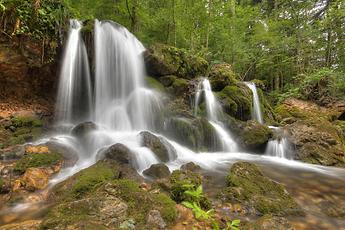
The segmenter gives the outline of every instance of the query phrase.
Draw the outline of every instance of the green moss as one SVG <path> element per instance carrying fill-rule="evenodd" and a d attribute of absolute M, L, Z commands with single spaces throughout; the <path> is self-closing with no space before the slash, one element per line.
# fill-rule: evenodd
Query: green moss
<path fill-rule="evenodd" d="M 54 153 L 44 154 L 39 153 L 35 154 L 30 154 L 23 156 L 20 160 L 16 162 L 14 169 L 14 171 L 20 173 L 24 173 L 28 168 L 35 167 L 45 167 L 53 165 L 62 160 L 62 158 L 60 154 Z"/>
<path fill-rule="evenodd" d="M 181 202 L 187 199 L 186 195 L 184 193 L 188 188 L 184 186 L 187 185 L 192 185 L 194 189 L 201 185 L 202 181 L 201 175 L 190 171 L 186 171 L 177 170 L 173 171 L 170 177 L 171 188 L 170 191 L 172 199 L 176 201 L 177 202 Z"/>
<path fill-rule="evenodd" d="M 266 126 L 259 123 L 255 121 L 248 121 L 245 127 L 242 131 L 240 135 L 240 137 L 243 143 L 246 147 L 252 148 L 256 148 L 267 143 L 268 141 L 272 136 L 272 130 L 270 129 Z"/>
<path fill-rule="evenodd" d="M 93 166 L 82 171 L 77 175 L 77 179 L 70 191 L 71 196 L 78 198 L 79 198 L 86 194 L 86 193 L 94 191 L 97 188 L 106 182 L 116 178 L 118 178 L 119 174 L 118 171 L 110 167 L 109 166 L 106 162 L 100 161 Z"/>
<path fill-rule="evenodd" d="M 225 192 L 228 199 L 233 200 L 253 206 L 259 213 L 264 214 L 286 215 L 293 214 L 301 214 L 301 209 L 288 193 L 287 193 L 282 185 L 276 183 L 264 176 L 257 166 L 253 164 L 245 162 L 238 162 L 233 165 L 227 178 L 228 187 Z"/>
<path fill-rule="evenodd" d="M 152 194 L 144 191 L 139 188 L 139 185 L 136 181 L 124 180 L 117 180 L 113 182 L 114 187 L 116 191 L 116 195 L 126 202 L 129 208 L 129 213 L 132 218 L 136 221 L 137 225 L 141 226 L 145 226 L 147 214 L 150 210 L 155 209 L 159 210 L 161 214 L 163 219 L 168 223 L 166 224 L 170 224 L 177 218 L 177 213 L 175 207 L 175 202 L 170 199 L 167 195 L 161 193 L 157 194 Z"/>
<path fill-rule="evenodd" d="M 2 188 L 4 184 L 3 180 L 0 176 L 0 194 L 2 192 Z"/>
<path fill-rule="evenodd" d="M 236 85 L 238 82 L 237 78 L 236 80 L 236 75 L 233 71 L 231 65 L 225 63 L 221 64 L 217 64 L 212 67 L 209 74 L 209 78 L 212 86 L 213 91 L 219 91 L 223 89 L 224 87 L 232 85 Z"/>
<path fill-rule="evenodd" d="M 289 107 L 283 104 L 284 105 L 280 105 L 275 108 L 275 112 L 279 117 L 281 119 L 293 117 L 301 119 L 305 119 L 309 117 L 308 113 L 304 111 L 302 111 L 295 107 Z"/>
<path fill-rule="evenodd" d="M 233 85 L 225 87 L 222 91 L 217 94 L 218 97 L 226 113 L 230 114 L 229 115 L 241 120 L 247 120 L 251 119 L 252 103 L 251 98 L 252 100 L 252 95 L 250 90 L 239 84 L 237 85 Z"/>
<path fill-rule="evenodd" d="M 28 116 L 17 116 L 12 118 L 11 117 L 11 122 L 13 126 L 18 127 L 39 127 L 43 126 L 43 122 L 39 119 L 34 117 Z"/>
<path fill-rule="evenodd" d="M 185 79 L 179 78 L 177 79 L 173 82 L 173 83 L 171 87 L 169 87 L 170 91 L 174 94 L 177 95 L 181 95 L 186 92 L 188 88 L 188 84 L 189 84 L 187 80 Z"/>
<path fill-rule="evenodd" d="M 145 77 L 145 80 L 148 86 L 149 87 L 156 90 L 160 92 L 164 92 L 165 90 L 164 86 L 157 80 L 155 78 L 149 77 Z"/>

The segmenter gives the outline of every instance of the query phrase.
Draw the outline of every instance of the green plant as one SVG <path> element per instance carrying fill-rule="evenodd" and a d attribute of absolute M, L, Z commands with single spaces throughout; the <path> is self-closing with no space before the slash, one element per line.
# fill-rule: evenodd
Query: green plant
<path fill-rule="evenodd" d="M 205 220 L 210 219 L 213 215 L 214 211 L 215 210 L 211 209 L 207 211 L 204 211 L 196 202 L 192 202 L 184 201 L 182 203 L 185 207 L 190 208 L 193 212 L 196 218 L 201 220 Z"/>
<path fill-rule="evenodd" d="M 240 230 L 239 228 L 240 224 L 240 220 L 238 219 L 236 219 L 232 221 L 229 221 L 226 223 L 227 227 L 226 229 L 229 230 Z"/>

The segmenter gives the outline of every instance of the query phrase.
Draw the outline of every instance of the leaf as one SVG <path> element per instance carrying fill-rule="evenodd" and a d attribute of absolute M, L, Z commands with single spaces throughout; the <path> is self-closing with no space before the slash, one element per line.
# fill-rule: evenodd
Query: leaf
<path fill-rule="evenodd" d="M 239 226 L 241 221 L 238 219 L 236 219 L 232 221 L 231 224 L 233 226 L 234 226 L 238 227 Z"/>
<path fill-rule="evenodd" d="M 183 201 L 182 204 L 186 207 L 192 209 L 194 208 L 193 204 L 187 201 Z"/>

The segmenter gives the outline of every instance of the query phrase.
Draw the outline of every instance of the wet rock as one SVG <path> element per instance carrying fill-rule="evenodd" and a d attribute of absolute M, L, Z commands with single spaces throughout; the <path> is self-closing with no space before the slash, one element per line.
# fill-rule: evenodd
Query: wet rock
<path fill-rule="evenodd" d="M 193 162 L 188 162 L 190 163 L 187 163 L 181 166 L 180 169 L 182 170 L 186 170 L 194 172 L 198 171 L 202 168 L 201 167 Z"/>
<path fill-rule="evenodd" d="M 29 145 L 25 147 L 25 153 L 28 154 L 42 153 L 42 154 L 46 153 L 50 153 L 49 147 L 47 146 L 35 146 Z"/>
<path fill-rule="evenodd" d="M 23 146 L 21 145 L 14 145 L 6 148 L 0 149 L 0 159 L 7 160 L 12 160 L 21 158 L 24 155 L 25 151 Z"/>
<path fill-rule="evenodd" d="M 148 213 L 147 222 L 153 229 L 157 229 L 162 230 L 167 229 L 167 225 L 161 216 L 160 212 L 157 210 L 152 210 Z"/>
<path fill-rule="evenodd" d="M 264 176 L 257 166 L 251 163 L 245 162 L 238 162 L 233 165 L 227 178 L 228 187 L 225 189 L 224 194 L 226 199 L 233 202 L 239 202 L 250 211 L 254 209 L 259 215 L 270 214 L 277 216 L 296 215 L 303 215 L 303 211 L 283 187 L 283 185 L 277 183 Z"/>
<path fill-rule="evenodd" d="M 22 180 L 24 183 L 26 189 L 30 191 L 38 190 L 46 188 L 47 184 L 48 186 L 49 178 L 50 174 L 47 169 L 37 168 L 30 168 L 26 170 Z"/>
<path fill-rule="evenodd" d="M 235 118 L 244 121 L 246 121 L 251 119 L 252 106 L 252 93 L 249 88 L 244 85 L 244 84 L 239 83 L 234 85 L 229 85 L 224 88 L 219 92 L 216 94 L 221 105 L 226 113 Z"/>
<path fill-rule="evenodd" d="M 207 71 L 208 65 L 207 61 L 200 57 L 195 56 L 191 54 L 185 50 L 174 47 L 161 44 L 155 44 L 150 47 L 144 54 L 145 61 L 148 72 L 150 76 L 158 76 L 175 75 L 179 77 L 190 79 L 200 75 L 204 75 Z"/>
<path fill-rule="evenodd" d="M 101 150 L 97 155 L 97 159 L 102 159 L 106 158 L 114 160 L 119 163 L 122 164 L 131 164 L 132 162 L 133 154 L 129 148 L 124 145 L 120 143 L 118 143 L 111 146 L 105 150 Z"/>
<path fill-rule="evenodd" d="M 243 128 L 239 134 L 239 138 L 241 142 L 242 146 L 250 150 L 256 150 L 261 149 L 259 150 L 264 150 L 265 146 L 273 134 L 271 129 L 270 129 L 266 126 L 259 123 L 255 121 L 247 121 L 244 128 Z"/>
<path fill-rule="evenodd" d="M 90 121 L 88 122 L 86 122 L 79 124 L 72 129 L 71 134 L 77 137 L 82 138 L 89 133 L 93 131 L 97 130 L 97 125 L 94 123 Z"/>
<path fill-rule="evenodd" d="M 155 164 L 151 165 L 148 169 L 144 170 L 143 174 L 144 174 L 154 179 L 166 178 L 170 176 L 170 171 L 168 167 L 164 164 L 162 163 L 158 163 L 160 164 Z"/>
<path fill-rule="evenodd" d="M 232 85 L 234 85 L 239 81 L 236 79 L 236 75 L 233 70 L 231 65 L 226 63 L 221 63 L 223 64 L 219 64 L 213 65 L 209 73 L 208 77 L 212 86 L 213 91 L 220 91 L 227 86 Z"/>
<path fill-rule="evenodd" d="M 321 107 L 314 103 L 291 98 L 285 101 L 276 108 L 276 112 L 280 120 L 284 121 L 289 118 L 295 121 L 290 123 L 290 122 L 286 125 L 286 129 L 291 133 L 291 142 L 295 145 L 296 149 L 295 159 L 314 164 L 318 164 L 330 166 L 345 166 L 345 152 L 343 148 L 344 142 L 342 135 L 342 130 L 341 125 L 339 128 L 339 122 L 332 122 L 334 113 L 338 114 L 336 110 L 332 108 Z"/>
<path fill-rule="evenodd" d="M 165 125 L 165 134 L 173 139 L 177 141 L 181 144 L 196 151 L 207 151 L 212 152 L 221 150 L 221 146 L 220 141 L 213 127 L 206 119 L 202 118 L 197 118 L 183 117 L 179 116 L 177 117 L 172 117 L 166 120 Z"/>
<path fill-rule="evenodd" d="M 144 131 L 139 134 L 142 139 L 142 145 L 150 149 L 151 149 L 152 152 L 156 154 L 156 155 L 161 161 L 166 162 L 176 159 L 177 156 L 175 148 L 168 142 L 163 138 L 162 137 L 158 137 L 155 135 L 147 131 Z"/>

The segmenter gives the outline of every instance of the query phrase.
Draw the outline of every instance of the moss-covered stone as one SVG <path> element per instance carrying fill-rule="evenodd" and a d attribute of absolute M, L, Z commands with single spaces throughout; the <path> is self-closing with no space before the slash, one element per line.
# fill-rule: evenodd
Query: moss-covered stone
<path fill-rule="evenodd" d="M 100 186 L 106 182 L 114 179 L 119 177 L 119 172 L 104 161 L 100 161 L 93 166 L 82 171 L 77 175 L 77 180 L 71 188 L 70 190 L 70 194 L 74 197 L 78 198 L 82 197 L 86 193 L 94 191 L 96 188 Z"/>
<path fill-rule="evenodd" d="M 173 75 L 169 75 L 167 76 L 163 76 L 159 78 L 159 80 L 164 87 L 168 87 L 172 85 L 177 78 L 177 77 Z"/>
<path fill-rule="evenodd" d="M 159 92 L 165 92 L 165 89 L 164 86 L 161 84 L 162 83 L 154 78 L 150 77 L 145 77 L 145 79 L 146 83 L 149 88 L 157 90 Z"/>
<path fill-rule="evenodd" d="M 231 168 L 227 180 L 228 187 L 223 191 L 227 200 L 239 202 L 250 208 L 253 207 L 260 215 L 269 214 L 280 216 L 291 215 L 302 215 L 303 213 L 298 205 L 287 192 L 282 185 L 275 182 L 264 176 L 257 166 L 251 163 L 243 162 L 237 162 Z"/>
<path fill-rule="evenodd" d="M 212 86 L 213 91 L 220 91 L 227 86 L 234 85 L 238 84 L 238 80 L 236 79 L 236 75 L 233 71 L 231 65 L 226 63 L 221 63 L 223 64 L 217 64 L 212 66 L 208 77 Z"/>
<path fill-rule="evenodd" d="M 245 120 L 243 121 L 249 120 L 251 119 L 252 103 L 252 96 L 251 92 L 246 86 L 241 84 L 237 84 L 237 85 L 226 86 L 222 91 L 217 94 L 217 96 L 225 112 L 231 116 L 232 116 L 240 120 Z"/>
<path fill-rule="evenodd" d="M 286 128 L 290 132 L 292 137 L 291 140 L 296 147 L 296 152 L 295 159 L 314 164 L 318 164 L 332 166 L 345 166 L 345 141 L 342 135 L 341 127 L 339 130 L 338 122 L 334 120 L 334 111 L 330 108 L 321 107 L 311 102 L 290 98 L 275 108 L 278 118 L 283 124 L 287 124 Z"/>
<path fill-rule="evenodd" d="M 38 153 L 36 154 L 32 154 L 24 155 L 21 159 L 17 161 L 14 167 L 14 171 L 21 174 L 25 172 L 27 168 L 47 167 L 56 164 L 62 160 L 62 159 L 61 155 L 57 153 L 53 153 L 45 154 Z"/>
<path fill-rule="evenodd" d="M 208 62 L 204 59 L 200 57 L 194 55 L 190 53 L 185 50 L 170 46 L 161 44 L 156 44 L 151 46 L 145 54 L 145 60 L 147 69 L 150 75 L 155 76 L 159 76 L 174 75 L 185 78 L 190 79 L 195 77 L 204 75 L 206 73 L 208 66 Z"/>
<path fill-rule="evenodd" d="M 262 149 L 266 144 L 272 136 L 272 130 L 270 129 L 266 126 L 259 123 L 255 121 L 247 121 L 246 125 L 245 125 L 244 129 L 241 130 L 239 138 L 241 141 L 241 143 L 245 148 L 254 150 L 257 149 Z"/>
<path fill-rule="evenodd" d="M 150 149 L 161 161 L 166 162 L 170 160 L 174 160 L 176 157 L 176 151 L 174 147 L 167 141 L 162 137 L 159 137 L 147 131 L 143 131 L 139 134 L 142 140 L 141 141 L 142 145 Z"/>
<path fill-rule="evenodd" d="M 187 92 L 189 83 L 188 80 L 180 78 L 177 78 L 168 89 L 168 93 L 169 92 L 175 95 L 180 96 L 181 96 Z"/>
<path fill-rule="evenodd" d="M 221 149 L 220 141 L 213 127 L 206 119 L 202 118 L 172 117 L 167 119 L 165 125 L 165 130 L 166 128 L 165 134 L 174 139 L 183 145 L 188 147 L 196 151 L 217 151 Z"/>

